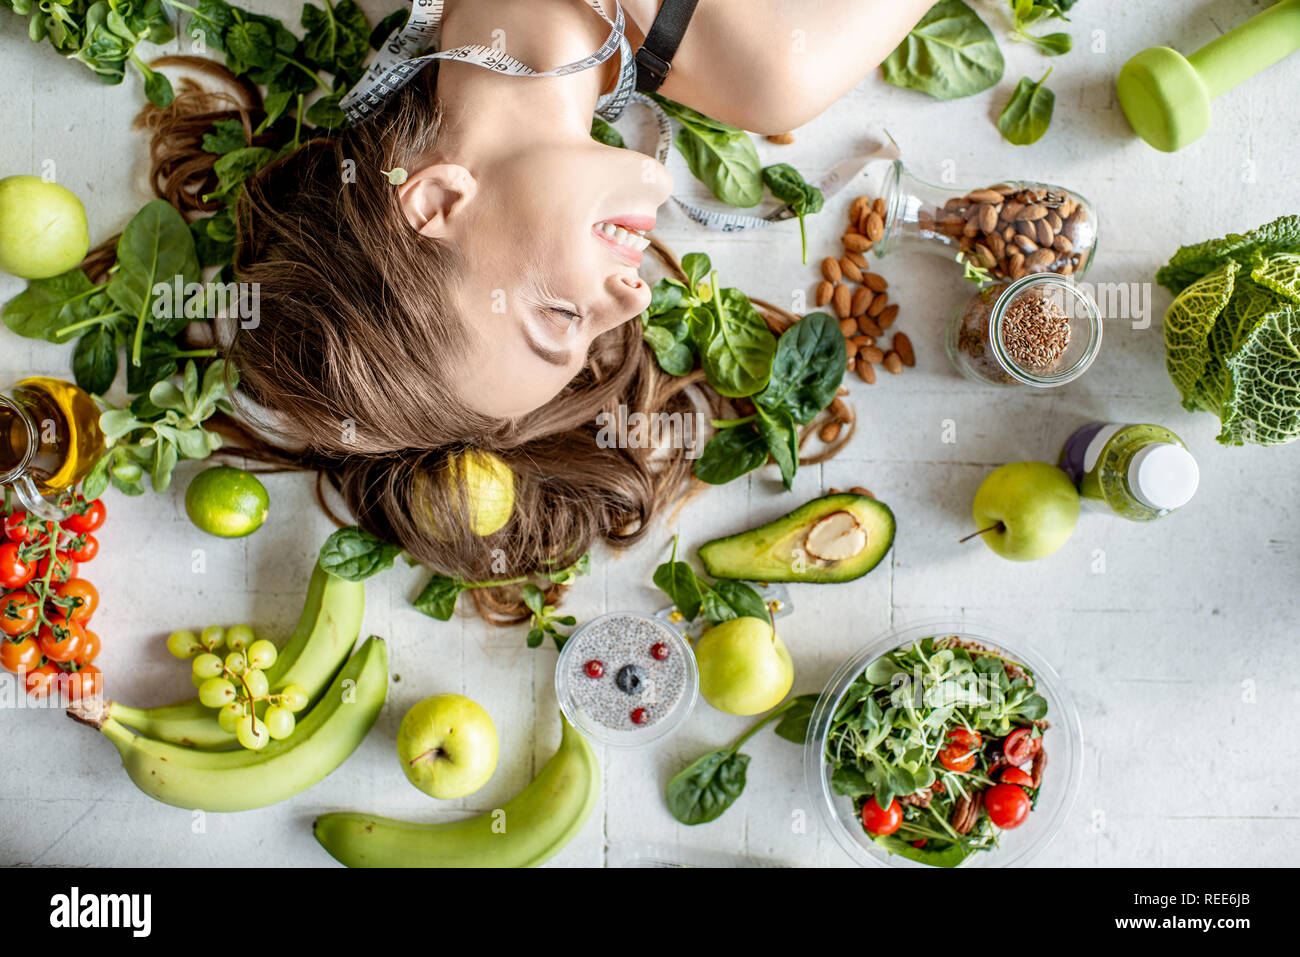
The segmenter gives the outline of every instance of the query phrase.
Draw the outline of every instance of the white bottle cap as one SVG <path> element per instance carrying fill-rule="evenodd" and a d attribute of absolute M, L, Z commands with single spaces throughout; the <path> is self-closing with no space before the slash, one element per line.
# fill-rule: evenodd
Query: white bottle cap
<path fill-rule="evenodd" d="M 1199 481 L 1199 469 L 1195 459 L 1183 446 L 1170 443 L 1153 443 L 1140 450 L 1132 459 L 1128 473 L 1128 485 L 1139 501 L 1154 509 L 1171 510 L 1185 505 L 1195 494 Z"/>

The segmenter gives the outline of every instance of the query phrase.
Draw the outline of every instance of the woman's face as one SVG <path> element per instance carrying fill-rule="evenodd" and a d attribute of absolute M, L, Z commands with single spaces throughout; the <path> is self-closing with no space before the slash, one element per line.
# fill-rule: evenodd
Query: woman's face
<path fill-rule="evenodd" d="M 563 141 L 539 145 L 536 141 L 474 173 L 473 199 L 448 220 L 448 238 L 457 244 L 467 265 L 458 292 L 470 339 L 469 355 L 459 387 L 465 403 L 483 414 L 505 418 L 523 416 L 548 402 L 582 369 L 591 342 L 599 335 L 637 316 L 649 304 L 650 287 L 637 273 L 648 243 L 642 234 L 654 226 L 657 208 L 671 195 L 671 176 L 661 163 L 643 154 L 598 143 Z"/>

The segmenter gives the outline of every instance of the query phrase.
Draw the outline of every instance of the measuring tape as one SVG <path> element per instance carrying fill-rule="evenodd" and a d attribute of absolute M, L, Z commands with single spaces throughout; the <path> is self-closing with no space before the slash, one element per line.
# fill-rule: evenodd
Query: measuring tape
<path fill-rule="evenodd" d="M 624 33 L 625 19 L 621 5 L 614 0 L 616 14 L 612 21 L 602 10 L 598 0 L 585 0 L 612 29 L 601 47 L 588 56 L 545 72 L 535 70 L 501 50 L 480 43 L 437 52 L 445 6 L 444 0 L 412 0 L 412 8 L 406 24 L 392 33 L 368 65 L 362 78 L 339 103 L 350 123 L 359 124 L 383 109 L 412 78 L 433 60 L 450 60 L 472 64 L 511 77 L 558 77 L 590 69 L 608 61 L 616 53 L 621 53 L 620 76 L 614 92 L 599 97 L 596 113 L 608 121 L 619 119 L 630 102 L 650 110 L 658 126 L 654 157 L 666 166 L 672 141 L 672 122 L 661 106 L 646 94 L 635 91 L 636 65 Z M 735 232 L 764 227 L 796 217 L 788 204 L 762 216 L 707 208 L 674 195 L 673 201 L 692 221 L 714 231 Z M 899 149 L 886 132 L 887 143 L 873 152 L 841 161 L 815 184 L 828 200 L 863 172 L 866 166 L 877 160 L 899 158 Z"/>

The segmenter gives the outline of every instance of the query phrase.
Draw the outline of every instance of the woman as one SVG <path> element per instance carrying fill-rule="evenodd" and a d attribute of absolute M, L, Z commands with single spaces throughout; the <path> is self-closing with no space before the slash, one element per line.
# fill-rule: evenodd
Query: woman
<path fill-rule="evenodd" d="M 595 441 L 597 413 L 617 409 L 665 411 L 690 407 L 680 385 L 657 371 L 632 320 L 647 306 L 651 290 L 638 273 L 648 231 L 672 187 L 669 173 L 649 156 L 600 144 L 589 136 L 593 111 L 627 97 L 631 50 L 642 46 L 640 84 L 727 122 L 757 132 L 784 132 L 809 120 L 879 64 L 930 4 L 921 0 L 702 0 L 622 0 L 626 43 L 619 43 L 617 0 L 447 0 L 416 5 L 441 9 L 439 50 L 491 44 L 539 73 L 579 60 L 611 41 L 617 50 L 592 67 L 558 76 L 507 76 L 460 58 L 436 61 L 340 136 L 308 143 L 249 182 L 240 207 L 236 271 L 241 280 L 260 283 L 260 326 L 239 332 L 229 350 L 248 398 L 270 414 L 278 440 L 299 462 L 326 472 L 362 525 L 437 569 L 476 580 L 527 573 L 581 553 L 597 538 L 621 545 L 640 537 L 658 506 L 678 491 L 689 469 L 681 454 L 651 463 L 646 450 L 602 448 Z M 513 472 L 515 505 L 510 523 L 490 536 L 472 534 L 466 482 L 456 480 L 458 456 L 471 448 L 495 453 Z M 385 173 L 406 172 L 398 186 Z"/>

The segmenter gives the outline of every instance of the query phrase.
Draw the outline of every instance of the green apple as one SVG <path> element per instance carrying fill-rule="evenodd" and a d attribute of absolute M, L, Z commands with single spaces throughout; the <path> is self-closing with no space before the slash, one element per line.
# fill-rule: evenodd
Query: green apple
<path fill-rule="evenodd" d="M 85 210 L 77 196 L 63 186 L 27 174 L 0 179 L 0 270 L 25 279 L 47 278 L 66 272 L 79 264 L 89 250 L 89 234 Z"/>
<path fill-rule="evenodd" d="M 723 712 L 739 715 L 752 715 L 770 710 L 784 698 L 792 686 L 794 677 L 792 659 L 770 621 L 752 617 L 741 617 L 723 622 L 705 631 L 695 644 L 694 651 L 699 669 L 701 694 L 710 705 Z"/>
<path fill-rule="evenodd" d="M 1077 522 L 1080 509 L 1079 495 L 1073 483 L 1061 469 L 1043 462 L 1027 461 L 1003 465 L 989 475 L 977 490 L 972 510 L 979 537 L 999 556 L 1012 561 L 1029 561 L 1046 557 L 1061 548 L 1069 538 Z"/>
<path fill-rule="evenodd" d="M 397 748 L 404 772 L 414 786 L 436 798 L 449 799 L 465 796 L 478 790 L 492 777 L 498 762 L 499 746 L 497 731 L 491 718 L 484 708 L 468 697 L 457 694 L 440 694 L 425 699 L 411 708 L 404 717 L 397 736 Z"/>

